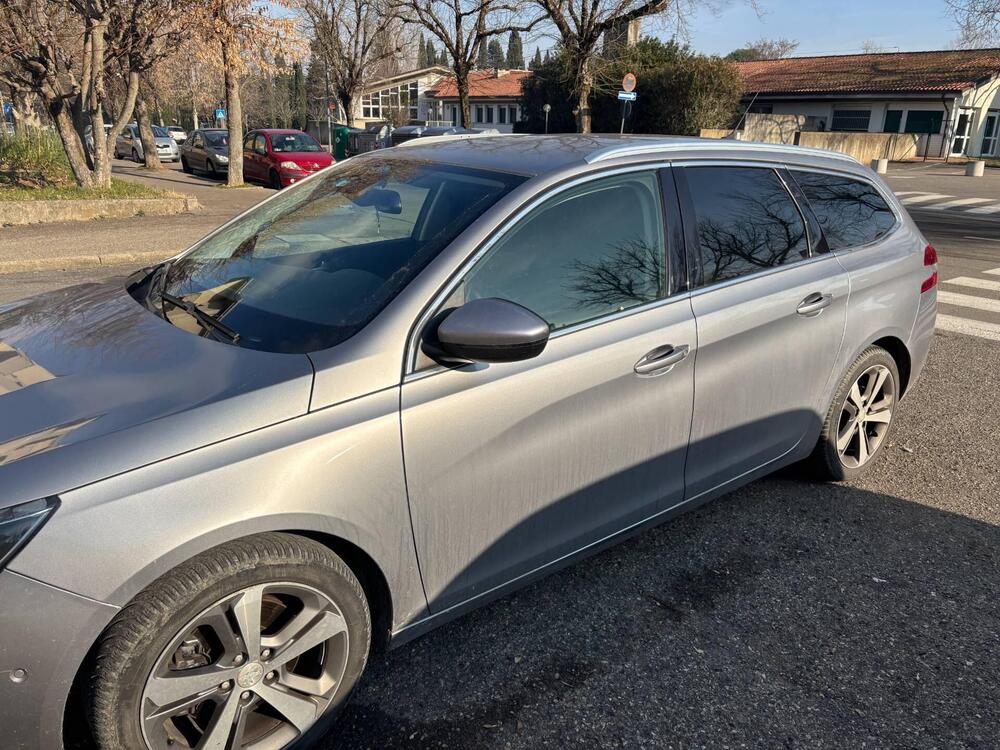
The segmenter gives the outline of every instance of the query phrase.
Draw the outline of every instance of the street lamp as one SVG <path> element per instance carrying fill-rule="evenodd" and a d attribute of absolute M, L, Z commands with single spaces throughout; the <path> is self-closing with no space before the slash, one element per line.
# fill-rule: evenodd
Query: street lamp
<path fill-rule="evenodd" d="M 545 115 L 545 134 L 548 134 L 548 123 L 549 113 L 551 109 L 550 104 L 546 103 L 542 108 Z"/>

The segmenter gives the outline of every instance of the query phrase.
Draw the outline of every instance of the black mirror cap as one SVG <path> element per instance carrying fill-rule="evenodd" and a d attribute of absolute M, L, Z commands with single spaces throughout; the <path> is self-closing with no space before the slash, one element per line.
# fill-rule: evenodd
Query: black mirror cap
<path fill-rule="evenodd" d="M 385 214 L 398 215 L 402 213 L 401 197 L 398 191 L 380 188 L 371 188 L 361 195 L 354 199 L 355 204 L 362 207 L 373 207 L 380 212 Z"/>
<path fill-rule="evenodd" d="M 536 357 L 544 351 L 550 332 L 547 322 L 527 308 L 504 299 L 489 298 L 471 301 L 440 316 L 433 341 L 426 342 L 425 351 L 438 360 L 441 354 L 449 362 L 473 362 L 496 363 L 520 361 Z"/>

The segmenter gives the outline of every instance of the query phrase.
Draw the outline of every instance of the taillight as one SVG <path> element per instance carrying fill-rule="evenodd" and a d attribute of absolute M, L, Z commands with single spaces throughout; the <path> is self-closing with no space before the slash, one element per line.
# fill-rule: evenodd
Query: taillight
<path fill-rule="evenodd" d="M 932 245 L 928 244 L 925 249 L 924 254 L 924 267 L 936 266 L 938 259 L 936 250 Z M 935 287 L 938 282 L 938 274 L 936 270 L 921 284 L 921 293 L 927 292 Z"/>
<path fill-rule="evenodd" d="M 924 266 L 929 266 L 936 265 L 938 262 L 937 250 L 930 244 L 926 246 L 924 253 Z"/>

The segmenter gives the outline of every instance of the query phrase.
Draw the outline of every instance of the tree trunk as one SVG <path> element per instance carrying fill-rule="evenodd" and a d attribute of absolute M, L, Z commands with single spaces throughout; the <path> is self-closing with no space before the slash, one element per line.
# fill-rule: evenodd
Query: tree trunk
<path fill-rule="evenodd" d="M 90 187 L 94 181 L 94 176 L 88 165 L 85 150 L 64 99 L 56 96 L 50 97 L 43 94 L 43 98 L 46 102 L 47 109 L 55 125 L 76 183 L 80 187 Z"/>
<path fill-rule="evenodd" d="M 583 59 L 581 66 L 581 71 L 578 78 L 579 83 L 578 102 L 579 111 L 577 120 L 578 124 L 578 132 L 587 134 L 591 133 L 592 122 L 590 105 L 590 101 L 593 85 L 593 78 L 590 69 L 589 60 Z"/>
<path fill-rule="evenodd" d="M 104 126 L 105 122 L 103 109 L 106 93 L 104 82 L 105 52 L 105 31 L 107 27 L 107 21 L 93 23 L 89 30 L 91 38 L 92 70 L 93 82 L 91 86 L 90 125 L 92 132 L 94 173 L 93 182 L 95 187 L 108 188 L 111 184 L 111 167 L 107 141 L 104 137 Z M 133 98 L 130 105 L 135 103 Z"/>
<path fill-rule="evenodd" d="M 145 99 L 140 96 L 136 100 L 134 109 L 142 146 L 144 166 L 151 170 L 163 170 L 164 168 L 157 154 L 155 138 L 152 129 L 147 105 Z"/>
<path fill-rule="evenodd" d="M 224 70 L 224 79 L 229 143 L 228 147 L 229 161 L 227 184 L 232 187 L 243 185 L 243 142 L 242 123 L 243 119 L 238 77 L 235 70 L 235 59 L 236 51 L 231 49 L 229 42 L 222 42 L 222 58 Z"/>
<path fill-rule="evenodd" d="M 13 118 L 15 128 L 20 132 L 37 130 L 42 127 L 42 122 L 34 107 L 36 95 L 30 91 L 14 90 L 12 94 Z"/>
<path fill-rule="evenodd" d="M 354 97 L 348 94 L 344 94 L 341 98 L 346 122 L 345 124 L 349 127 L 354 127 L 354 112 L 353 108 L 354 104 Z"/>
<path fill-rule="evenodd" d="M 456 71 L 456 83 L 459 96 L 460 109 L 461 113 L 461 125 L 465 128 L 470 128 L 472 120 L 471 116 L 470 95 L 470 90 L 468 76 L 468 71 L 463 70 L 462 72 Z"/>

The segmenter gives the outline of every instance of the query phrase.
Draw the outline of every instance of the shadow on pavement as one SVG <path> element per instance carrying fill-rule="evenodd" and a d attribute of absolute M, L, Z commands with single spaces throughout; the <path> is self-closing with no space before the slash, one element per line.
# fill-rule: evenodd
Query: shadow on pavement
<path fill-rule="evenodd" d="M 537 583 L 374 661 L 325 748 L 703 746 L 818 746 L 997 747 L 1000 736 L 1000 527 L 893 497 L 842 485 L 813 485 L 785 477 L 761 481 Z"/>

